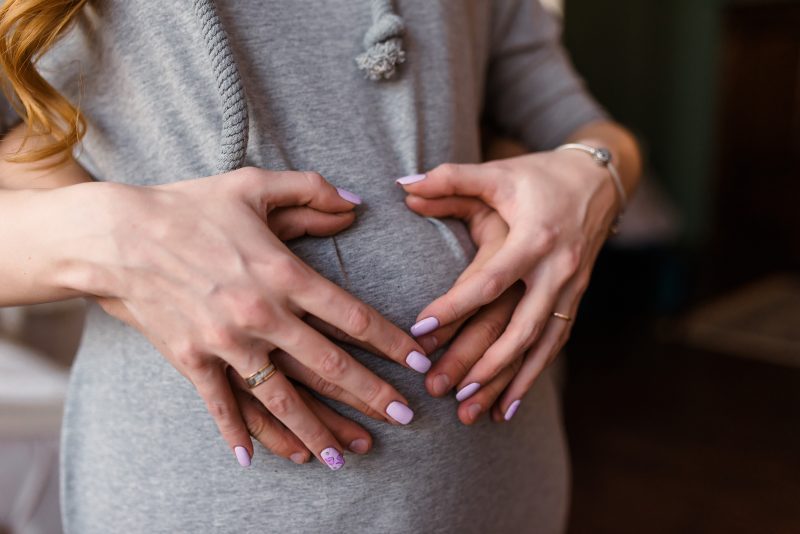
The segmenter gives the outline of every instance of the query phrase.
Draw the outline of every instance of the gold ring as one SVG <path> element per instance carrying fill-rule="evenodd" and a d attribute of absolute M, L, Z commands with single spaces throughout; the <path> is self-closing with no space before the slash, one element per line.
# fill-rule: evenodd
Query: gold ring
<path fill-rule="evenodd" d="M 260 369 L 245 379 L 250 389 L 252 389 L 265 382 L 277 372 L 277 368 L 270 362 Z"/>
<path fill-rule="evenodd" d="M 567 321 L 567 322 L 572 321 L 572 318 L 568 315 L 556 312 L 553 312 L 552 315 L 557 318 L 560 319 Z"/>

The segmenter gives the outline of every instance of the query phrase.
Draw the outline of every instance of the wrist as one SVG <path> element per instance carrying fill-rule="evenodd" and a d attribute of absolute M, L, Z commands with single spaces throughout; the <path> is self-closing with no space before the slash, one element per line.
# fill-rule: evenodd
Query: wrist
<path fill-rule="evenodd" d="M 124 192 L 129 186 L 100 182 L 91 182 L 39 193 L 41 205 L 55 207 L 47 216 L 52 222 L 43 233 L 50 252 L 48 269 L 43 272 L 42 285 L 57 291 L 83 296 L 117 296 L 119 292 L 111 269 L 115 262 L 117 246 L 112 239 L 113 229 L 126 217 Z"/>

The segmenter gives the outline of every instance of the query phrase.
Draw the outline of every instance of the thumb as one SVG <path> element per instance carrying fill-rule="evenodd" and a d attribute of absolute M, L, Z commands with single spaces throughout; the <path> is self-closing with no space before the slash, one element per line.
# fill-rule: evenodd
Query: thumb
<path fill-rule="evenodd" d="M 334 186 L 317 172 L 284 171 L 271 171 L 249 167 L 232 172 L 239 174 L 242 195 L 258 212 L 262 213 L 265 206 L 267 213 L 275 208 L 304 206 L 328 213 L 339 213 L 352 210 L 357 205 L 362 204 L 359 196 L 346 190 Z"/>
<path fill-rule="evenodd" d="M 339 213 L 327 213 L 307 207 L 278 208 L 269 213 L 267 222 L 269 229 L 283 241 L 287 241 L 306 235 L 322 237 L 336 234 L 348 227 L 354 222 L 356 216 L 352 210 Z"/>
<path fill-rule="evenodd" d="M 424 174 L 409 176 L 397 179 L 396 183 L 404 188 L 407 193 L 427 198 L 437 198 L 447 196 L 458 196 L 477 197 L 489 203 L 493 196 L 496 182 L 493 178 L 492 173 L 484 164 L 461 164 L 445 163 Z"/>

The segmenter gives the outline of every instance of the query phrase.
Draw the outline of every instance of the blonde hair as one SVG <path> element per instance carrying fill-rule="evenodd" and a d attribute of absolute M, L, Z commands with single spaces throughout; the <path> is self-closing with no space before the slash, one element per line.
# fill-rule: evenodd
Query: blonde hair
<path fill-rule="evenodd" d="M 11 104 L 27 125 L 25 140 L 33 136 L 42 136 L 47 142 L 37 144 L 36 148 L 23 152 L 25 141 L 17 153 L 6 159 L 16 162 L 34 162 L 56 156 L 54 165 L 71 159 L 71 149 L 83 137 L 86 127 L 85 119 L 78 108 L 71 103 L 43 78 L 36 68 L 36 61 L 61 38 L 74 21 L 76 16 L 87 0 L 5 0 L 0 8 L 0 67 L 2 71 L 2 89 Z"/>

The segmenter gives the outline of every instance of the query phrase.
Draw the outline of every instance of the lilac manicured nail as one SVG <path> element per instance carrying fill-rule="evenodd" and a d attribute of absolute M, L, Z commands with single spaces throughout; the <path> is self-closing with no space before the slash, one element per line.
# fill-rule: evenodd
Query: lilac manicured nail
<path fill-rule="evenodd" d="M 521 400 L 515 400 L 508 408 L 504 415 L 504 421 L 510 421 L 517 411 L 521 403 Z"/>
<path fill-rule="evenodd" d="M 426 373 L 430 368 L 432 364 L 430 360 L 426 356 L 421 353 L 417 351 L 411 351 L 406 358 L 406 362 L 411 368 L 420 373 Z"/>
<path fill-rule="evenodd" d="M 353 204 L 360 205 L 362 201 L 361 197 L 353 193 L 342 188 L 337 188 L 337 191 L 340 197 Z"/>
<path fill-rule="evenodd" d="M 344 466 L 345 462 L 343 455 L 335 448 L 329 447 L 321 451 L 320 455 L 329 467 L 330 469 L 335 471 L 338 470 Z"/>
<path fill-rule="evenodd" d="M 290 455 L 290 457 L 291 461 L 297 464 L 303 464 L 306 462 L 306 458 L 305 454 L 300 452 L 297 452 Z"/>
<path fill-rule="evenodd" d="M 474 382 L 469 384 L 457 392 L 456 397 L 457 401 L 461 402 L 465 400 L 470 397 L 478 391 L 481 387 L 479 383 Z"/>
<path fill-rule="evenodd" d="M 407 406 L 397 401 L 393 401 L 387 406 L 386 413 L 396 421 L 404 425 L 405 425 L 411 422 L 414 416 L 414 412 Z"/>
<path fill-rule="evenodd" d="M 408 185 L 422 181 L 426 178 L 426 174 L 414 174 L 416 175 L 411 175 L 403 177 L 396 179 L 396 183 L 400 185 Z"/>
<path fill-rule="evenodd" d="M 439 327 L 439 322 L 437 318 L 433 317 L 428 317 L 419 321 L 413 325 L 410 329 L 411 334 L 416 337 L 418 337 L 429 333 L 435 330 Z"/>
<path fill-rule="evenodd" d="M 251 458 L 249 453 L 245 447 L 239 446 L 235 446 L 234 451 L 235 455 L 238 462 L 242 467 L 249 467 L 251 464 Z"/>
<path fill-rule="evenodd" d="M 359 438 L 352 441 L 349 446 L 350 450 L 358 454 L 365 454 L 368 450 L 369 444 L 366 439 Z"/>

